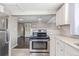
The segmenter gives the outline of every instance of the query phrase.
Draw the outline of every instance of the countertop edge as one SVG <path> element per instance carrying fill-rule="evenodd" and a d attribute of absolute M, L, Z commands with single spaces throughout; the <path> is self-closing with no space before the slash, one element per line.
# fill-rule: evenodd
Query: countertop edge
<path fill-rule="evenodd" d="M 75 49 L 79 50 L 79 46 L 78 46 L 73 43 L 79 43 L 79 39 L 72 38 L 63 36 L 55 36 L 56 39 L 58 39 L 67 44 L 74 48 L 77 48 Z"/>

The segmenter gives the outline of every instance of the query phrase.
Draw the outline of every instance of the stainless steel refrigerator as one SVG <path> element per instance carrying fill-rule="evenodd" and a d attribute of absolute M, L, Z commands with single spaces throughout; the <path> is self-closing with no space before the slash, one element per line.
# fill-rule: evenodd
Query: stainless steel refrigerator
<path fill-rule="evenodd" d="M 0 56 L 8 56 L 8 44 L 9 46 L 8 39 L 8 35 L 7 28 L 8 24 L 7 26 L 8 23 L 6 19 L 5 18 L 1 18 L 3 19 L 0 19 Z"/>

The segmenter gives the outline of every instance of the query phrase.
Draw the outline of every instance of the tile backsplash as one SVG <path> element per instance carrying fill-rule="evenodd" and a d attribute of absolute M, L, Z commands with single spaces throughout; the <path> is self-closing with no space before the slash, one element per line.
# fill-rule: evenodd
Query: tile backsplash
<path fill-rule="evenodd" d="M 70 30 L 70 26 L 68 25 L 64 25 L 59 28 L 60 34 L 61 35 L 74 38 L 79 38 L 79 36 L 77 35 L 71 35 Z"/>
<path fill-rule="evenodd" d="M 43 29 L 47 30 L 47 34 L 51 37 L 52 40 L 54 36 L 55 35 L 59 35 L 60 33 L 57 27 L 56 28 L 56 24 L 51 22 L 52 23 L 49 23 L 41 22 L 41 24 L 37 23 L 32 23 L 32 30 L 34 31 L 38 31 L 39 29 Z M 39 25 L 41 26 L 38 26 Z"/>
<path fill-rule="evenodd" d="M 60 27 L 59 30 L 61 33 L 59 34 L 66 36 L 71 36 L 70 31 L 70 26 L 68 25 L 64 25 Z"/>

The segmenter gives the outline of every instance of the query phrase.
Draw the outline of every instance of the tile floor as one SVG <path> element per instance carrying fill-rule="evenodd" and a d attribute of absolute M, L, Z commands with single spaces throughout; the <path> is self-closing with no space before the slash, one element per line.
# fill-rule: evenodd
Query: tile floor
<path fill-rule="evenodd" d="M 11 56 L 30 56 L 29 49 L 12 49 L 11 52 Z"/>

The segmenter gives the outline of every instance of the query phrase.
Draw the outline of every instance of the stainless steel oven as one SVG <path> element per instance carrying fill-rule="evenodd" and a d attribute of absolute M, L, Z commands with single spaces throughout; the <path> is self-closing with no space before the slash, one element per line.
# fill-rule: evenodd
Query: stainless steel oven
<path fill-rule="evenodd" d="M 33 34 L 30 38 L 30 55 L 35 56 L 48 56 L 49 54 L 49 50 L 50 52 L 49 47 L 50 49 L 49 44 L 49 40 L 50 42 L 49 38 L 50 39 L 48 35 L 47 36 L 47 32 L 38 31 L 38 32 L 33 33 Z M 34 34 L 35 34 L 35 35 L 34 36 Z"/>
<path fill-rule="evenodd" d="M 33 39 L 35 40 L 30 40 L 30 52 L 34 52 L 35 54 L 35 52 L 37 53 L 41 52 L 39 53 L 45 52 L 49 52 L 49 40 L 47 39 Z"/>

